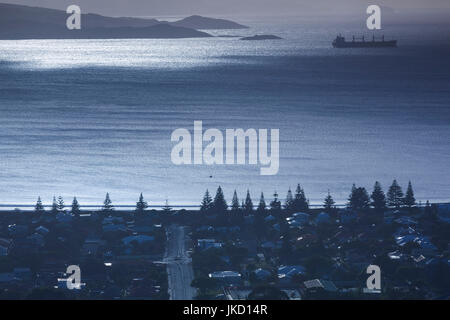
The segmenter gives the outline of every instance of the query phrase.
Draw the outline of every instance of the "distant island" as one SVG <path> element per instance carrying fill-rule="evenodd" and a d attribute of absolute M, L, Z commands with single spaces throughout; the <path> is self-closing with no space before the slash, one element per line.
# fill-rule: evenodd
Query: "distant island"
<path fill-rule="evenodd" d="M 68 15 L 65 11 L 45 8 L 0 3 L 0 40 L 41 39 L 116 39 L 125 38 L 170 39 L 182 38 L 211 37 L 211 35 L 198 29 L 238 29 L 247 27 L 228 20 L 208 18 L 199 16 L 193 16 L 174 22 L 168 22 L 150 19 L 123 17 L 108 17 L 96 14 L 82 14 L 81 18 L 82 24 L 81 30 L 68 30 L 66 26 Z"/>
<path fill-rule="evenodd" d="M 239 40 L 257 41 L 260 40 L 279 40 L 283 38 L 273 35 L 254 35 L 256 36 L 244 37 Z"/>
<path fill-rule="evenodd" d="M 170 23 L 175 26 L 178 26 L 190 28 L 203 30 L 224 29 L 244 29 L 248 28 L 248 27 L 229 20 L 209 18 L 196 15 L 194 15 L 183 19 L 179 21 L 174 22 Z"/>

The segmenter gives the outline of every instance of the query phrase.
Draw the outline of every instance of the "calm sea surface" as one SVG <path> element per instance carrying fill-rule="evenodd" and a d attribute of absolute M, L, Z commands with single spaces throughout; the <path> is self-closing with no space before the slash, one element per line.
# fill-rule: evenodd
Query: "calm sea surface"
<path fill-rule="evenodd" d="M 213 192 L 220 184 L 229 200 L 235 188 L 242 198 L 248 188 L 256 202 L 261 190 L 269 200 L 276 189 L 283 199 L 288 188 L 301 183 L 312 203 L 320 203 L 329 190 L 338 202 L 345 202 L 353 182 L 371 189 L 376 179 L 386 188 L 395 177 L 404 187 L 411 179 L 419 200 L 450 201 L 450 62 L 449 37 L 433 27 L 392 26 L 385 30 L 386 36 L 398 38 L 400 47 L 396 49 L 363 50 L 333 49 L 330 43 L 339 31 L 348 36 L 364 30 L 354 26 L 326 27 L 297 23 L 276 24 L 250 20 L 251 30 L 215 31 L 215 35 L 245 35 L 268 33 L 282 36 L 286 40 L 253 42 L 230 37 L 181 40 L 76 40 L 0 41 L 0 203 L 34 203 L 39 194 L 47 204 L 54 195 L 62 195 L 68 204 L 76 194 L 81 204 L 100 204 L 108 191 L 115 204 L 133 204 L 141 191 L 151 204 L 162 204 L 167 197 L 171 204 L 197 204 L 208 187 Z M 259 166 L 174 166 L 170 159 L 172 130 L 183 127 L 192 130 L 194 120 L 202 120 L 204 128 L 280 128 L 280 170 L 277 176 L 259 176 Z"/>

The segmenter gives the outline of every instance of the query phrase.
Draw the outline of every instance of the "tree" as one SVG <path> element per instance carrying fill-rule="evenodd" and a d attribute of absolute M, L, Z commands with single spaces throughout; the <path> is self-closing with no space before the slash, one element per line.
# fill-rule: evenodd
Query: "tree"
<path fill-rule="evenodd" d="M 301 187 L 300 184 L 298 184 L 296 190 L 295 197 L 293 203 L 292 209 L 297 212 L 307 212 L 309 209 L 309 205 L 305 195 L 304 191 Z"/>
<path fill-rule="evenodd" d="M 369 208 L 370 204 L 370 200 L 367 191 L 364 187 L 358 187 L 358 188 L 354 185 L 353 184 L 351 193 L 348 200 L 348 208 L 356 211 L 357 210 L 361 210 Z"/>
<path fill-rule="evenodd" d="M 266 227 L 264 218 L 266 213 L 266 204 L 263 193 L 261 193 L 261 195 L 258 207 L 256 211 L 256 213 L 254 221 L 254 225 L 255 235 L 256 235 L 258 240 L 261 240 L 266 234 Z"/>
<path fill-rule="evenodd" d="M 292 211 L 294 208 L 294 200 L 291 189 L 289 187 L 286 198 L 284 208 L 288 211 Z"/>
<path fill-rule="evenodd" d="M 172 209 L 169 205 L 168 199 L 166 199 L 165 204 L 165 205 L 162 210 L 163 210 L 164 213 L 169 213 L 173 210 Z"/>
<path fill-rule="evenodd" d="M 403 200 L 404 205 L 410 208 L 416 205 L 416 200 L 414 196 L 414 194 L 411 182 L 409 181 L 407 189 L 405 196 Z"/>
<path fill-rule="evenodd" d="M 275 190 L 274 196 L 273 194 L 274 198 L 273 200 L 270 204 L 270 208 L 272 212 L 279 213 L 277 212 L 281 211 L 281 203 L 278 199 L 278 194 Z"/>
<path fill-rule="evenodd" d="M 59 212 L 60 212 L 64 211 L 65 206 L 64 201 L 61 195 L 60 197 L 59 195 L 57 203 L 57 208 Z"/>
<path fill-rule="evenodd" d="M 45 210 L 41 200 L 41 199 L 40 195 L 37 200 L 37 202 L 35 206 L 35 213 L 37 214 L 41 214 L 45 212 Z"/>
<path fill-rule="evenodd" d="M 240 209 L 239 199 L 238 198 L 236 190 L 235 189 L 232 200 L 231 211 L 234 213 L 238 213 Z"/>
<path fill-rule="evenodd" d="M 213 202 L 208 189 L 206 191 L 201 204 L 200 211 L 204 212 L 208 212 L 212 209 L 213 205 Z"/>
<path fill-rule="evenodd" d="M 244 212 L 249 215 L 253 213 L 253 202 L 252 202 L 249 190 L 247 190 L 247 193 L 244 206 Z"/>
<path fill-rule="evenodd" d="M 398 208 L 402 205 L 403 201 L 403 192 L 401 188 L 398 184 L 396 180 L 394 179 L 392 184 L 389 189 L 387 195 L 387 199 L 388 205 L 393 207 Z"/>
<path fill-rule="evenodd" d="M 371 197 L 372 201 L 371 204 L 374 208 L 376 212 L 383 213 L 386 208 L 386 198 L 381 186 L 381 184 L 377 181 L 376 180 Z"/>
<path fill-rule="evenodd" d="M 51 211 L 52 214 L 56 215 L 58 212 L 58 204 L 55 196 L 54 195 L 53 199 Z"/>
<path fill-rule="evenodd" d="M 356 186 L 354 183 L 352 186 L 351 193 L 354 193 L 356 190 Z"/>
<path fill-rule="evenodd" d="M 333 211 L 335 208 L 335 202 L 330 194 L 329 190 L 328 193 L 325 199 L 324 200 L 324 206 L 325 212 L 329 213 Z"/>
<path fill-rule="evenodd" d="M 135 210 L 136 214 L 141 215 L 143 215 L 145 211 L 148 207 L 148 203 L 144 200 L 143 194 L 141 192 L 138 202 L 136 204 L 136 208 Z"/>
<path fill-rule="evenodd" d="M 79 217 L 80 213 L 80 206 L 76 197 L 75 196 L 72 203 L 72 207 L 71 209 L 72 215 L 77 216 L 75 217 Z"/>
<path fill-rule="evenodd" d="M 220 214 L 221 213 L 225 213 L 227 210 L 228 206 L 224 197 L 224 195 L 221 187 L 219 186 L 216 193 L 213 203 L 213 207 L 216 213 Z"/>
<path fill-rule="evenodd" d="M 266 211 L 266 204 L 265 200 L 264 195 L 262 192 L 261 195 L 259 203 L 257 210 L 257 214 L 260 215 L 264 215 Z"/>
<path fill-rule="evenodd" d="M 102 207 L 103 212 L 108 213 L 109 213 L 114 210 L 114 205 L 113 207 L 112 202 L 110 198 L 109 193 L 107 193 L 105 198 L 103 208 Z"/>

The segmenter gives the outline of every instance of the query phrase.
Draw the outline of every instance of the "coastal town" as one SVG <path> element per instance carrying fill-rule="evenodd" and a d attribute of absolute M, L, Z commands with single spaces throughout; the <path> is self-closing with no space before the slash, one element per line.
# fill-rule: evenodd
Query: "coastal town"
<path fill-rule="evenodd" d="M 199 210 L 173 209 L 168 204 L 160 210 L 151 209 L 141 193 L 134 210 L 116 210 L 108 193 L 101 210 L 86 210 L 75 197 L 71 205 L 65 205 L 63 197 L 55 198 L 51 207 L 46 209 L 39 197 L 34 210 L 3 211 L 0 217 L 0 299 L 64 299 L 237 300 L 382 299 L 448 299 L 450 295 L 450 204 L 419 203 L 415 198 L 412 183 L 404 191 L 395 179 L 385 194 L 378 181 L 369 193 L 364 187 L 352 186 L 346 207 L 336 206 L 331 193 L 327 194 L 321 207 L 311 206 L 303 188 L 299 185 L 282 197 L 276 192 L 266 199 L 262 193 L 253 201 L 249 191 L 242 199 L 235 193 L 230 202 L 226 201 L 222 188 L 218 188 L 214 195 L 206 191 Z M 367 268 L 374 265 L 381 270 L 381 290 L 368 290 L 366 283 L 368 277 Z M 79 266 L 81 283 L 74 289 L 68 283 L 71 275 L 67 273 L 69 266 Z"/>

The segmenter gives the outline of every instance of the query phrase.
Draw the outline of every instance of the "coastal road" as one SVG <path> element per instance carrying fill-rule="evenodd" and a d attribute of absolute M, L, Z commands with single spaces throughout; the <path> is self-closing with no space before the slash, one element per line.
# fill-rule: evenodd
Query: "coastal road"
<path fill-rule="evenodd" d="M 185 226 L 172 225 L 167 228 L 167 246 L 164 261 L 167 267 L 169 292 L 171 300 L 192 300 L 196 294 L 196 289 L 190 286 L 193 279 L 193 275 L 192 262 L 186 251 L 186 246 L 188 239 Z"/>

